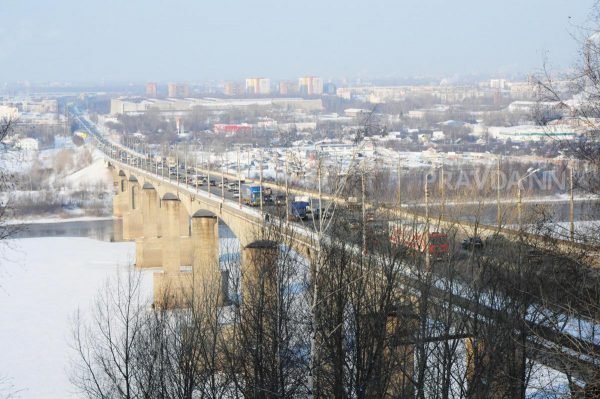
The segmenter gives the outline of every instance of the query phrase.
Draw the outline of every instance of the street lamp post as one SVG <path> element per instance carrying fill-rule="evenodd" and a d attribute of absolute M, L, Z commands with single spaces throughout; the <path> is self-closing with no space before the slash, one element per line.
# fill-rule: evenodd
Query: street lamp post
<path fill-rule="evenodd" d="M 398 158 L 397 169 L 397 209 L 401 209 L 402 202 L 401 187 L 401 168 L 400 157 Z"/>
<path fill-rule="evenodd" d="M 575 237 L 574 236 L 575 229 L 574 222 L 574 195 L 573 172 L 573 168 L 572 163 L 569 167 L 569 185 L 570 185 L 569 189 L 570 195 L 569 212 L 570 232 L 569 230 L 570 235 L 570 239 L 573 243 Z"/>
<path fill-rule="evenodd" d="M 198 160 L 197 147 L 196 150 L 194 153 L 195 175 L 194 174 L 195 189 L 197 193 L 198 191 Z"/>
<path fill-rule="evenodd" d="M 177 144 L 175 148 L 176 162 L 176 174 L 177 186 L 179 186 L 179 155 L 178 146 Z"/>
<path fill-rule="evenodd" d="M 224 181 L 224 169 L 225 163 L 224 158 L 222 153 L 221 160 L 221 193 L 222 201 L 224 201 L 225 190 Z"/>
<path fill-rule="evenodd" d="M 238 197 L 238 204 L 241 210 L 242 202 L 242 198 L 241 181 L 240 160 L 240 150 L 238 145 L 236 157 L 237 167 L 238 187 L 239 194 Z"/>
<path fill-rule="evenodd" d="M 260 210 L 262 216 L 264 210 L 263 209 L 263 152 L 261 148 L 260 157 L 259 178 L 259 185 L 260 205 Z"/>
<path fill-rule="evenodd" d="M 532 170 L 532 168 L 529 168 L 526 175 L 520 178 L 517 183 L 518 197 L 517 199 L 518 203 L 517 207 L 519 232 L 522 232 L 522 192 L 521 185 L 524 180 L 533 174 L 539 171 L 541 169 L 539 168 L 534 169 L 536 170 Z"/>
<path fill-rule="evenodd" d="M 501 215 L 500 194 L 500 171 L 501 161 L 501 157 L 499 154 L 497 161 L 496 181 L 497 197 L 497 225 L 499 231 L 501 227 Z"/>
<path fill-rule="evenodd" d="M 289 219 L 289 193 L 288 178 L 289 180 L 288 173 L 288 153 L 286 150 L 285 157 L 285 165 L 284 169 L 285 177 L 285 203 L 286 211 L 285 209 L 286 215 L 286 223 L 288 223 Z"/>
<path fill-rule="evenodd" d="M 210 169 L 210 164 L 211 158 L 212 148 L 209 148 L 208 158 L 207 171 L 207 186 L 208 196 L 210 199 L 211 195 L 211 188 Z"/>

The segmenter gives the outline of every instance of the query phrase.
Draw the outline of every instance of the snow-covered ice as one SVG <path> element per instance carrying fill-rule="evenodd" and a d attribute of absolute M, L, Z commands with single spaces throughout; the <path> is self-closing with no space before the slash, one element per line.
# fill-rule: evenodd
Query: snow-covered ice
<path fill-rule="evenodd" d="M 80 397 L 69 383 L 68 377 L 69 359 L 74 355 L 69 346 L 72 317 L 77 308 L 87 311 L 99 288 L 109 278 L 114 278 L 119 271 L 125 272 L 135 257 L 135 244 L 102 242 L 86 238 L 32 238 L 11 240 L 10 249 L 4 252 L 5 259 L 0 265 L 0 353 L 3 360 L 0 364 L 0 376 L 9 377 L 15 388 L 22 390 L 18 397 L 44 399 Z M 152 288 L 152 272 L 145 272 L 143 276 L 143 290 L 150 295 Z"/>

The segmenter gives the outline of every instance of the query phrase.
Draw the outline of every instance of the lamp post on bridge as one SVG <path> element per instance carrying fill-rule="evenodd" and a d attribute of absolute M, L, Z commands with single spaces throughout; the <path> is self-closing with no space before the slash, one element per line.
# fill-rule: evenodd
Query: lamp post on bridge
<path fill-rule="evenodd" d="M 224 156 L 222 153 L 221 158 L 221 198 L 223 203 L 224 201 L 225 190 L 224 181 L 224 169 L 225 165 Z"/>
<path fill-rule="evenodd" d="M 188 168 L 187 160 L 188 150 L 187 141 L 184 146 L 184 170 L 185 182 L 185 186 L 187 186 Z"/>
<path fill-rule="evenodd" d="M 289 186 L 288 165 L 288 152 L 286 149 L 284 161 L 285 165 L 284 164 L 285 192 L 285 201 L 286 223 L 290 222 L 289 221 Z"/>
<path fill-rule="evenodd" d="M 260 204 L 260 208 L 261 218 L 262 216 L 264 211 L 263 206 L 263 152 L 262 148 L 260 152 L 260 156 L 259 179 L 259 186 Z"/>
<path fill-rule="evenodd" d="M 208 154 L 207 173 L 207 186 L 208 196 L 210 199 L 211 195 L 211 185 L 210 172 L 211 160 L 212 148 L 211 146 L 208 150 Z"/>
<path fill-rule="evenodd" d="M 240 149 L 238 145 L 237 150 L 236 158 L 237 166 L 238 188 L 239 193 L 238 198 L 238 203 L 240 210 L 242 206 L 242 197 L 241 182 L 240 161 Z"/>
<path fill-rule="evenodd" d="M 540 170 L 540 168 L 536 168 L 536 169 L 529 168 L 526 175 L 520 178 L 517 183 L 518 197 L 517 199 L 518 203 L 517 209 L 518 215 L 518 221 L 519 231 L 521 234 L 522 230 L 522 183 L 524 180 Z"/>
<path fill-rule="evenodd" d="M 176 175 L 177 185 L 179 188 L 179 156 L 178 145 L 177 143 L 175 148 L 176 160 Z"/>

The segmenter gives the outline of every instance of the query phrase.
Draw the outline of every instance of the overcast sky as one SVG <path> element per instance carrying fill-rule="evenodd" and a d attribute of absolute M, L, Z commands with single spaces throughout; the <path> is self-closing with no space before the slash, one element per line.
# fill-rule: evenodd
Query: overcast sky
<path fill-rule="evenodd" d="M 0 0 L 0 81 L 30 80 L 34 82 L 49 81 L 147 81 L 234 79 L 255 75 L 276 78 L 285 78 L 308 74 L 329 77 L 399 77 L 421 75 L 449 76 L 477 73 L 527 73 L 541 68 L 545 52 L 555 67 L 569 67 L 577 54 L 577 43 L 570 35 L 577 32 L 577 26 L 587 23 L 594 0 L 253 0 Z"/>

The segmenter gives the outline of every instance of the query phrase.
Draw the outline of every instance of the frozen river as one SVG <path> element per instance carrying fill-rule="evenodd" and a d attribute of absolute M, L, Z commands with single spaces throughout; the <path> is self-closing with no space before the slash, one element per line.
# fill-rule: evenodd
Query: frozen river
<path fill-rule="evenodd" d="M 116 277 L 117 273 L 125 273 L 135 261 L 135 244 L 131 242 L 113 242 L 119 239 L 120 220 L 87 220 L 56 223 L 47 222 L 24 225 L 15 238 L 0 242 L 0 357 L 0 379 L 5 378 L 18 392 L 17 398 L 53 399 L 58 398 L 80 398 L 68 380 L 69 359 L 74 355 L 69 346 L 73 315 L 78 308 L 86 312 L 101 286 L 109 279 Z M 222 255 L 239 253 L 239 243 L 225 226 L 221 225 L 219 229 Z M 148 295 L 152 295 L 152 271 L 143 271 L 143 289 Z M 5 384 L 0 383 L 0 397 L 4 397 Z"/>
<path fill-rule="evenodd" d="M 0 364 L 0 375 L 9 379 L 14 388 L 20 390 L 18 398 L 56 398 L 79 397 L 72 389 L 67 374 L 71 353 L 69 346 L 71 319 L 77 308 L 87 310 L 97 291 L 106 280 L 127 269 L 134 259 L 135 247 L 133 243 L 106 242 L 82 237 L 42 237 L 10 240 L 5 246 L 0 274 L 0 352 L 3 360 Z M 151 292 L 151 273 L 145 273 L 143 280 L 145 290 Z"/>

